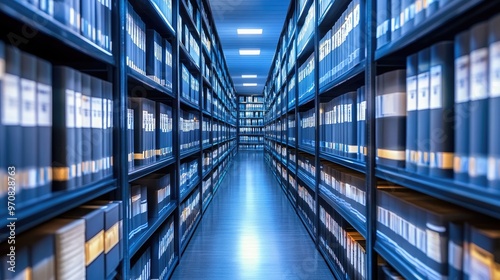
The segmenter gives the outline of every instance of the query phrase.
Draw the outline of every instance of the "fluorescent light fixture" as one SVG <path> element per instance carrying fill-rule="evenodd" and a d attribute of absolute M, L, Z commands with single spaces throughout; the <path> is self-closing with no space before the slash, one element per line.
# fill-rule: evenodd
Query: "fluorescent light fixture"
<path fill-rule="evenodd" d="M 237 29 L 238 36 L 239 35 L 261 35 L 263 31 L 262 29 Z"/>
<path fill-rule="evenodd" d="M 243 83 L 243 86 L 246 87 L 253 87 L 257 86 L 257 83 Z"/>
<path fill-rule="evenodd" d="M 240 49 L 239 52 L 240 55 L 260 55 L 260 49 Z"/>
<path fill-rule="evenodd" d="M 244 79 L 258 78 L 257 77 L 257 75 L 242 75 L 241 77 Z"/>

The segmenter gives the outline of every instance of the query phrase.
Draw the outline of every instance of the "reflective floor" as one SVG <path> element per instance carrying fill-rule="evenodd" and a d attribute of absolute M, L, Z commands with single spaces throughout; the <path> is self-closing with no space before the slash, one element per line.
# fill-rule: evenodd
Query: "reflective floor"
<path fill-rule="evenodd" d="M 315 279 L 334 279 L 324 260 L 315 247 L 313 242 L 293 208 L 274 178 L 272 172 L 264 161 L 263 152 L 252 152 L 240 151 L 235 159 L 217 193 L 204 215 L 178 266 L 171 279 Z"/>

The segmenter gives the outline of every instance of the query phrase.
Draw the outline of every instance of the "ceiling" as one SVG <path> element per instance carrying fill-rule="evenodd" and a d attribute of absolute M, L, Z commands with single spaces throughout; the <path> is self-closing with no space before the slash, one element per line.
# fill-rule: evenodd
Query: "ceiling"
<path fill-rule="evenodd" d="M 290 0 L 209 0 L 218 33 L 231 77 L 234 83 L 237 94 L 262 94 L 281 33 L 284 23 Z M 259 28 L 263 29 L 263 35 L 237 35 L 237 28 Z M 253 49 L 258 47 L 261 51 L 260 56 L 239 56 L 239 49 Z M 257 83 L 257 87 L 244 87 L 242 83 Z M 245 79 L 241 78 L 242 75 L 257 75 L 257 78 Z"/>

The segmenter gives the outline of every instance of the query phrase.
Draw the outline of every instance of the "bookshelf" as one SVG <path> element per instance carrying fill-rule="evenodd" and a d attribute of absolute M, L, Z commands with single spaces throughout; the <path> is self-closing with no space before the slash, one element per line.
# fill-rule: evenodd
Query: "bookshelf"
<path fill-rule="evenodd" d="M 12 275 L 2 266 L 0 278 L 7 279 L 19 277 L 32 278 L 33 274 L 70 279 L 83 279 L 84 272 L 98 279 L 125 279 L 139 277 L 168 279 L 179 262 L 183 252 L 222 181 L 237 151 L 237 100 L 213 18 L 209 1 L 203 0 L 117 0 L 63 1 L 42 0 L 38 1 L 3 1 L 0 5 L 0 15 L 4 23 L 0 29 L 0 73 L 1 113 L 19 115 L 19 120 L 7 122 L 4 117 L 0 123 L 0 178 L 2 185 L 0 192 L 2 227 L 0 231 L 0 246 L 2 262 L 6 259 L 8 240 L 12 233 L 6 226 L 15 219 L 15 234 L 19 241 L 16 246 L 17 272 Z M 93 255 L 85 251 L 85 242 L 71 245 L 82 261 L 72 260 L 73 275 L 63 275 L 64 252 L 57 252 L 53 235 L 64 236 L 68 228 L 79 229 L 77 241 L 102 242 L 102 249 Z M 3 182 L 19 182 L 15 193 L 16 203 L 8 210 L 8 197 L 14 194 Z M 61 218 L 70 219 L 82 217 L 81 222 L 75 220 L 63 225 Z M 93 236 L 92 230 L 103 232 Z M 52 262 L 45 262 L 43 258 L 52 258 Z"/>
<path fill-rule="evenodd" d="M 291 1 L 264 91 L 265 112 L 264 119 L 264 142 L 265 158 L 280 185 L 337 278 L 376 279 L 426 279 L 444 277 L 459 279 L 466 270 L 471 278 L 480 274 L 464 257 L 451 249 L 460 247 L 466 254 L 478 256 L 476 252 L 492 252 L 499 248 L 494 246 L 487 248 L 472 235 L 495 243 L 496 237 L 486 237 L 486 227 L 497 235 L 500 203 L 496 180 L 498 172 L 485 166 L 496 166 L 495 127 L 491 124 L 497 100 L 486 92 L 494 92 L 498 77 L 487 71 L 495 71 L 498 58 L 495 54 L 499 39 L 498 33 L 493 26 L 500 21 L 499 5 L 490 1 L 348 0 L 298 0 Z M 438 250 L 443 259 L 438 266 L 420 245 L 432 242 L 431 237 L 413 237 L 423 232 L 436 232 L 427 225 L 434 225 L 431 218 L 416 218 L 419 215 L 440 217 L 442 230 L 439 234 L 446 246 Z M 491 279 L 497 277 L 492 267 L 487 266 L 482 276 Z M 389 224 L 396 221 L 412 230 L 401 231 Z M 393 112 L 386 111 L 385 98 L 392 98 Z M 446 259 L 450 255 L 457 257 L 457 263 L 449 264 Z M 440 141 L 431 131 L 442 130 Z M 359 255 L 355 260 L 345 252 L 355 252 Z M 491 158 L 490 164 L 485 164 L 486 157 Z M 479 61 L 488 61 L 489 68 Z M 451 212 L 464 215 L 457 218 Z M 481 264 L 485 260 L 474 257 Z"/>
<path fill-rule="evenodd" d="M 264 138 L 264 100 L 262 95 L 239 95 L 238 100 L 238 150 L 263 150 Z"/>

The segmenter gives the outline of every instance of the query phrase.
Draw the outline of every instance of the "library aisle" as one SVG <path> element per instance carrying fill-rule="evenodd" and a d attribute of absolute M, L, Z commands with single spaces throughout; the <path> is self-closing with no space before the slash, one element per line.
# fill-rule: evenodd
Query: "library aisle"
<path fill-rule="evenodd" d="M 240 151 L 204 216 L 171 279 L 321 279 L 333 279 L 331 272 L 286 197 L 274 178 L 271 171 L 265 163 L 263 152 L 253 151 Z"/>

